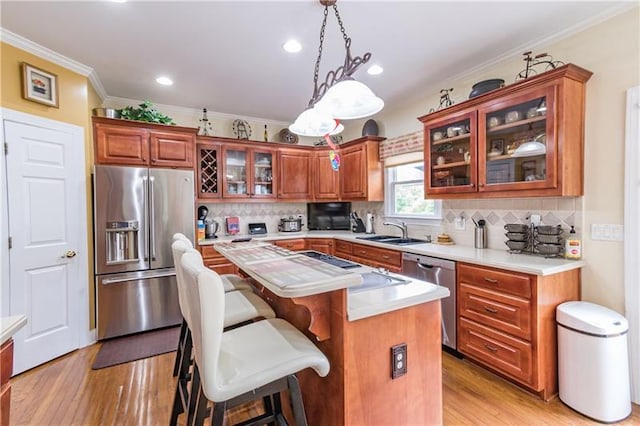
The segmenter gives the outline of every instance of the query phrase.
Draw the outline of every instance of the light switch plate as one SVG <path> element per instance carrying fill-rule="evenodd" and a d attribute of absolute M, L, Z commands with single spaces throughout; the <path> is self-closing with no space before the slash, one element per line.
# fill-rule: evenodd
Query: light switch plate
<path fill-rule="evenodd" d="M 456 219 L 455 217 L 454 225 L 456 230 L 465 230 L 466 224 L 466 220 L 462 217 L 457 217 Z"/>
<path fill-rule="evenodd" d="M 623 241 L 624 237 L 624 232 L 623 225 L 615 224 L 591 224 L 591 240 L 612 241 Z"/>

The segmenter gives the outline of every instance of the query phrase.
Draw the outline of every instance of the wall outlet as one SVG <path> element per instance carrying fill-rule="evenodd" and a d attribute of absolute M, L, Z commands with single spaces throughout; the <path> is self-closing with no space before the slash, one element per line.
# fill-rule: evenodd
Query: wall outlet
<path fill-rule="evenodd" d="M 466 220 L 462 217 L 457 217 L 454 222 L 455 230 L 465 230 L 466 224 Z"/>
<path fill-rule="evenodd" d="M 391 347 L 391 375 L 392 379 L 395 379 L 406 374 L 407 372 L 407 345 L 404 343 Z"/>

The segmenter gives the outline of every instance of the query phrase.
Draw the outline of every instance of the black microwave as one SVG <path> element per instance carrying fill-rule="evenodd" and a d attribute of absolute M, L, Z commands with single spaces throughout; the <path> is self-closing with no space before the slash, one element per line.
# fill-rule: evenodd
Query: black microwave
<path fill-rule="evenodd" d="M 307 203 L 307 230 L 351 230 L 350 218 L 351 210 L 351 202 L 330 202 L 326 203 Z"/>

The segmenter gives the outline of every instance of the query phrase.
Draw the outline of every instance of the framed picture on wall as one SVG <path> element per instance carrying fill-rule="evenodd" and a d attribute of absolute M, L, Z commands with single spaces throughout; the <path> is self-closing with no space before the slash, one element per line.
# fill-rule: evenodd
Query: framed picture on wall
<path fill-rule="evenodd" d="M 52 107 L 58 108 L 58 84 L 57 75 L 38 68 L 23 61 L 22 66 L 23 92 L 22 94 L 24 99 L 43 104 Z"/>

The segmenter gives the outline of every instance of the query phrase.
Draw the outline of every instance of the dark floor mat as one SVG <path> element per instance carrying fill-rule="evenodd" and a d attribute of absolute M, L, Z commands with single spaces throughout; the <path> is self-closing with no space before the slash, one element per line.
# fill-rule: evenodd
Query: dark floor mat
<path fill-rule="evenodd" d="M 92 369 L 96 370 L 161 354 L 174 351 L 177 349 L 180 331 L 180 327 L 171 327 L 108 340 L 102 343 L 101 347 L 95 358 Z"/>

